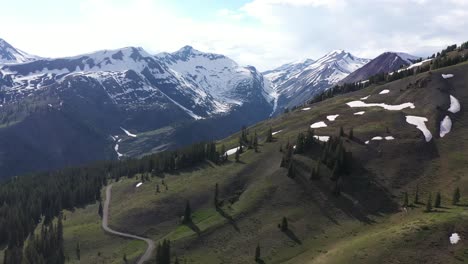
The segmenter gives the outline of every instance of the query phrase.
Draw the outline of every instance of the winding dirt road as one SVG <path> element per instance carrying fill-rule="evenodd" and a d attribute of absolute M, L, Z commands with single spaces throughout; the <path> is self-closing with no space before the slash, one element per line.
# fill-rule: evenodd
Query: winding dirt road
<path fill-rule="evenodd" d="M 146 238 L 126 233 L 119 232 L 112 229 L 108 227 L 109 211 L 109 207 L 111 199 L 111 196 L 112 184 L 111 184 L 106 187 L 106 199 L 104 203 L 102 223 L 102 228 L 107 232 L 111 234 L 119 236 L 128 238 L 141 240 L 144 241 L 148 245 L 146 250 L 144 254 L 140 257 L 137 263 L 142 264 L 150 260 L 152 253 L 153 252 L 155 248 L 155 244 L 153 240 Z"/>

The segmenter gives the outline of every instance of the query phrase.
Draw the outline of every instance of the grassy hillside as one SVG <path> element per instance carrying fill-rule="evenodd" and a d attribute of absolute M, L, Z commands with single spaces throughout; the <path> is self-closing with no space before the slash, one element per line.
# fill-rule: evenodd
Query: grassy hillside
<path fill-rule="evenodd" d="M 114 183 L 109 225 L 117 230 L 149 237 L 155 240 L 171 239 L 173 255 L 188 263 L 253 263 L 255 248 L 259 243 L 261 250 L 261 260 L 268 263 L 468 263 L 468 174 L 468 120 L 464 109 L 468 107 L 468 64 L 464 63 L 358 91 L 336 97 L 278 117 L 261 122 L 249 128 L 250 133 L 257 131 L 261 139 L 259 153 L 249 150 L 243 154 L 237 164 L 231 155 L 229 161 L 221 165 L 207 163 L 195 169 L 151 178 L 136 189 L 140 175 Z M 340 183 L 341 195 L 337 196 L 332 193 L 334 184 L 330 179 L 331 169 L 321 166 L 319 180 L 308 180 L 321 155 L 321 143 L 316 142 L 313 148 L 304 154 L 294 154 L 296 177 L 288 177 L 288 170 L 279 166 L 283 155 L 279 149 L 289 142 L 294 145 L 298 133 L 306 131 L 310 125 L 323 120 L 328 126 L 315 129 L 315 134 L 321 136 L 338 136 L 341 126 L 346 134 L 341 138 L 347 151 L 352 153 L 353 167 L 349 175 L 343 175 Z M 66 214 L 71 218 L 65 222 L 67 253 L 72 254 L 75 236 L 82 236 L 88 247 L 81 250 L 93 264 L 97 252 L 113 256 L 110 252 L 126 252 L 134 258 L 144 250 L 144 245 L 103 235 L 100 230 L 95 205 Z M 384 103 L 390 105 L 413 103 L 415 109 L 407 108 L 400 111 L 390 111 L 379 107 L 351 108 L 346 103 L 368 96 L 364 103 Z M 406 115 L 427 117 L 426 125 L 434 137 L 427 143 L 420 130 L 406 122 Z M 433 199 L 439 190 L 442 196 L 442 206 L 429 213 L 423 212 L 430 192 Z M 447 114 L 453 121 L 452 131 L 443 138 L 439 137 L 440 122 Z M 182 226 L 181 221 L 186 201 L 190 202 L 193 213 L 193 224 Z M 450 105 L 450 93 L 461 102 L 461 112 L 454 114 L 446 111 Z M 225 145 L 228 149 L 237 146 L 240 134 L 235 134 L 219 142 L 218 146 Z M 457 186 L 461 189 L 462 202 L 458 205 L 451 205 L 452 193 Z M 221 205 L 217 210 L 213 203 L 215 183 L 218 183 Z M 264 142 L 266 130 L 280 131 L 272 143 Z M 451 232 L 458 232 L 462 239 L 456 246 L 448 243 Z M 288 219 L 289 229 L 283 233 L 278 227 L 284 216 Z M 402 208 L 403 192 L 409 193 L 410 206 Z M 385 137 L 392 136 L 394 140 L 370 140 L 377 136 Z M 414 203 L 414 192 L 419 189 L 419 203 Z M 454 78 L 442 79 L 442 73 L 454 74 Z M 329 121 L 326 116 L 339 114 L 335 121 Z M 352 127 L 354 136 L 351 140 L 347 136 Z M 365 110 L 363 116 L 353 114 Z M 159 183 L 160 193 L 155 191 Z M 385 95 L 379 93 L 389 89 Z"/>

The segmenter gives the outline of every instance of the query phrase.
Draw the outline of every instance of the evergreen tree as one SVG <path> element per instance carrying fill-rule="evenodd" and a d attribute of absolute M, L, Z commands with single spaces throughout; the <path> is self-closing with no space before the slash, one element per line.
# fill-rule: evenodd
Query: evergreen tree
<path fill-rule="evenodd" d="M 76 250 L 76 254 L 77 260 L 80 260 L 81 254 L 80 245 L 79 240 L 76 245 L 76 249 L 74 250 Z"/>
<path fill-rule="evenodd" d="M 171 259 L 170 252 L 170 241 L 165 239 L 164 238 L 163 244 L 159 243 L 157 247 L 156 258 L 156 264 L 170 264 L 170 257 Z"/>
<path fill-rule="evenodd" d="M 235 153 L 235 161 L 238 162 L 240 161 L 240 149 L 237 149 Z"/>
<path fill-rule="evenodd" d="M 295 176 L 295 171 L 294 167 L 293 162 L 291 162 L 288 169 L 288 177 L 291 178 L 295 178 L 296 174 Z"/>
<path fill-rule="evenodd" d="M 260 246 L 258 243 L 255 250 L 255 261 L 258 262 L 260 261 L 261 255 Z"/>
<path fill-rule="evenodd" d="M 281 231 L 285 232 L 286 231 L 288 230 L 288 221 L 286 217 L 283 217 L 281 225 Z"/>
<path fill-rule="evenodd" d="M 304 153 L 305 147 L 305 137 L 303 133 L 299 133 L 297 137 L 296 143 L 296 147 L 295 152 L 301 154 L 299 153 Z"/>
<path fill-rule="evenodd" d="M 221 147 L 221 151 L 220 149 L 221 155 L 221 161 L 224 162 L 227 160 L 226 149 L 224 143 Z"/>
<path fill-rule="evenodd" d="M 350 140 L 354 139 L 353 130 L 353 128 L 351 128 L 349 132 L 349 136 L 348 134 L 349 139 L 352 139 Z"/>
<path fill-rule="evenodd" d="M 218 187 L 218 183 L 216 183 L 215 186 L 214 202 L 215 209 L 216 208 L 218 208 L 219 202 L 218 198 L 219 192 Z"/>
<path fill-rule="evenodd" d="M 189 201 L 187 199 L 186 204 L 186 206 L 185 206 L 183 222 L 185 224 L 191 223 L 192 222 L 192 218 L 191 217 L 192 213 Z"/>
<path fill-rule="evenodd" d="M 256 131 L 254 134 L 253 145 L 255 152 L 258 152 L 258 137 Z"/>
<path fill-rule="evenodd" d="M 159 184 L 156 184 L 156 192 L 159 193 L 160 193 L 160 188 Z"/>
<path fill-rule="evenodd" d="M 419 187 L 417 184 L 414 198 L 414 204 L 418 204 L 419 202 Z"/>
<path fill-rule="evenodd" d="M 99 204 L 98 213 L 101 219 L 103 216 L 103 210 L 102 201 L 99 201 Z"/>
<path fill-rule="evenodd" d="M 128 260 L 127 259 L 126 253 L 124 253 L 123 258 L 124 263 L 127 264 L 128 264 Z"/>
<path fill-rule="evenodd" d="M 435 208 L 440 208 L 441 206 L 441 196 L 440 192 L 437 192 L 434 205 Z"/>
<path fill-rule="evenodd" d="M 409 203 L 408 197 L 408 193 L 406 192 L 404 192 L 403 207 L 408 207 Z"/>
<path fill-rule="evenodd" d="M 272 128 L 270 127 L 267 132 L 266 135 L 266 142 L 271 142 L 273 141 Z"/>
<path fill-rule="evenodd" d="M 178 257 L 176 257 L 174 264 L 180 264 Z"/>
<path fill-rule="evenodd" d="M 426 205 L 426 212 L 431 212 L 432 210 L 432 198 L 431 194 L 429 194 L 428 199 Z"/>
<path fill-rule="evenodd" d="M 340 126 L 340 129 L 339 136 L 342 137 L 344 136 L 344 130 L 342 126 Z"/>
<path fill-rule="evenodd" d="M 460 189 L 457 187 L 454 192 L 453 197 L 452 203 L 453 205 L 457 205 L 460 201 L 461 196 L 460 193 Z"/>

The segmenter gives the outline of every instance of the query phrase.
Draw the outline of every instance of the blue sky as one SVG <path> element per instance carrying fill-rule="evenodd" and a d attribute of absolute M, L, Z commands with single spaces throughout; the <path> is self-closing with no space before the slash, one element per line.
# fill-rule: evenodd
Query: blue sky
<path fill-rule="evenodd" d="M 308 58 L 316 59 L 332 49 L 343 49 L 361 57 L 372 58 L 385 51 L 401 51 L 424 57 L 447 45 L 468 40 L 468 0 L 378 0 L 228 0 L 224 1 L 214 0 L 166 0 L 44 0 L 40 1 L 18 0 L 3 2 L 1 6 L 0 27 L 0 37 L 26 52 L 46 57 L 70 56 L 102 49 L 115 49 L 126 46 L 141 46 L 149 52 L 174 51 L 185 45 L 191 45 L 200 50 L 225 54 L 242 64 L 254 65 L 262 70 L 273 68 L 287 62 Z"/>

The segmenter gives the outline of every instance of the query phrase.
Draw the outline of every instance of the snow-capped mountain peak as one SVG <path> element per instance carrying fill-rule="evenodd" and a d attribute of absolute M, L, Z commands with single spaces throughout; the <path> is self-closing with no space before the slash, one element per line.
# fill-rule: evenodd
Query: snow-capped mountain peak
<path fill-rule="evenodd" d="M 234 104 L 241 105 L 245 98 L 251 96 L 252 93 L 257 93 L 264 94 L 266 100 L 272 99 L 263 84 L 263 78 L 254 67 L 250 66 L 243 67 L 238 65 L 235 61 L 223 55 L 218 54 L 201 52 L 190 46 L 186 46 L 173 53 L 161 53 L 154 56 L 159 60 L 165 63 L 171 70 L 180 74 L 186 80 L 188 84 L 201 88 L 205 93 L 210 94 L 226 109 L 226 104 Z M 247 86 L 255 90 L 244 90 Z M 258 85 L 254 85 L 257 81 Z"/>
<path fill-rule="evenodd" d="M 366 80 L 371 76 L 382 72 L 386 73 L 395 71 L 399 69 L 403 66 L 408 66 L 420 58 L 406 53 L 400 52 L 385 52 L 378 56 L 362 67 L 361 67 L 347 76 L 347 77 L 340 81 L 342 83 L 352 83 L 364 80 Z"/>
<path fill-rule="evenodd" d="M 305 60 L 303 64 L 293 64 L 295 63 L 286 64 L 278 68 L 264 73 L 266 78 L 270 81 L 271 85 L 278 95 L 278 109 L 280 112 L 282 108 L 294 106 L 307 100 L 324 90 L 329 88 L 351 73 L 366 64 L 370 60 L 359 58 L 344 50 L 333 50 L 315 61 L 311 60 Z"/>
<path fill-rule="evenodd" d="M 32 61 L 38 59 L 39 57 L 32 55 L 15 48 L 9 44 L 9 43 L 4 40 L 0 38 L 0 64 L 15 63 L 22 63 Z"/>

